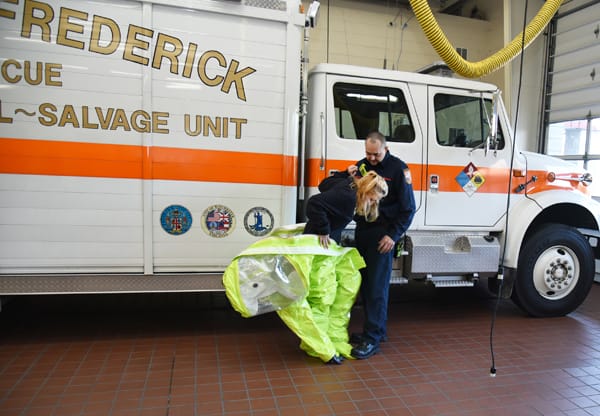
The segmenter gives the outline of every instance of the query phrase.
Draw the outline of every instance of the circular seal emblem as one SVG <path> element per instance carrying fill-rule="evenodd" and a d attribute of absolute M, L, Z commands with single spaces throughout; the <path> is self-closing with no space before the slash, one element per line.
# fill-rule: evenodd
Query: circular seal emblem
<path fill-rule="evenodd" d="M 263 207 L 254 207 L 247 212 L 244 217 L 244 225 L 247 232 L 254 236 L 263 236 L 269 233 L 273 228 L 274 218 L 271 212 L 267 209 Z"/>
<path fill-rule="evenodd" d="M 228 236 L 234 228 L 235 224 L 235 217 L 232 211 L 227 207 L 220 205 L 214 205 L 209 207 L 204 211 L 202 216 L 203 218 L 202 227 L 206 233 L 213 237 L 219 238 Z"/>
<path fill-rule="evenodd" d="M 190 211 L 185 207 L 178 205 L 170 205 L 163 210 L 161 214 L 160 220 L 162 228 L 168 233 L 172 235 L 180 235 L 186 233 L 190 228 L 192 224 L 192 217 Z"/>

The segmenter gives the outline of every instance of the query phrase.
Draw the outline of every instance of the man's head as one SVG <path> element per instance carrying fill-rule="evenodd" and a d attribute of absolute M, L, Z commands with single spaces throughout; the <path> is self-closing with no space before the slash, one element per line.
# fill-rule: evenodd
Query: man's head
<path fill-rule="evenodd" d="M 381 133 L 377 132 L 372 132 L 367 135 L 365 142 L 365 148 L 366 158 L 371 165 L 375 166 L 381 162 L 384 158 L 388 149 L 385 137 Z"/>

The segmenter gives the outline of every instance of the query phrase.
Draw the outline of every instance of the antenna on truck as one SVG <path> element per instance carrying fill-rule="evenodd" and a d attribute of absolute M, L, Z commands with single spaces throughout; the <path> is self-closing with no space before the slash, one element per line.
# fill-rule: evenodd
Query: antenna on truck
<path fill-rule="evenodd" d="M 299 174 L 298 199 L 304 201 L 305 185 L 305 159 L 306 137 L 306 121 L 308 97 L 307 96 L 307 80 L 308 64 L 309 60 L 308 55 L 308 47 L 309 33 L 310 29 L 314 28 L 317 22 L 318 12 L 320 5 L 320 1 L 314 0 L 310 5 L 305 17 L 304 40 L 304 44 L 302 53 L 301 68 L 300 103 L 300 119 L 301 123 L 300 127 L 301 131 L 300 141 L 299 158 L 300 167 Z"/>

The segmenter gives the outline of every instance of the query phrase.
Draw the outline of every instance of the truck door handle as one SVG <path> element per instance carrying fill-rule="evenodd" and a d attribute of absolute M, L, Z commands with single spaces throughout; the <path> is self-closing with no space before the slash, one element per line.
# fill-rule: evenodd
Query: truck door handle
<path fill-rule="evenodd" d="M 325 169 L 326 147 L 326 142 L 325 121 L 325 117 L 323 112 L 321 112 L 320 115 L 321 138 L 321 155 L 320 163 L 319 167 L 321 171 Z"/>
<path fill-rule="evenodd" d="M 439 186 L 439 175 L 432 174 L 431 176 L 430 174 L 429 184 L 429 188 L 431 192 L 436 193 L 438 192 Z"/>

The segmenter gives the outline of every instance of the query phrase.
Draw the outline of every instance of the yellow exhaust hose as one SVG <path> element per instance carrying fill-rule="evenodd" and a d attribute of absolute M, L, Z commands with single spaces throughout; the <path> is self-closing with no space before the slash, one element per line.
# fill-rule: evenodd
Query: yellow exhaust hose
<path fill-rule="evenodd" d="M 453 71 L 465 77 L 474 78 L 486 75 L 500 68 L 518 55 L 521 51 L 521 46 L 523 42 L 523 31 L 518 35 L 506 46 L 494 54 L 478 62 L 471 62 L 462 58 L 450 43 L 438 24 L 426 0 L 409 0 L 414 13 L 427 38 L 438 54 Z M 525 29 L 525 35 L 524 46 L 527 47 L 542 31 L 557 11 L 563 0 L 547 0 Z"/>

